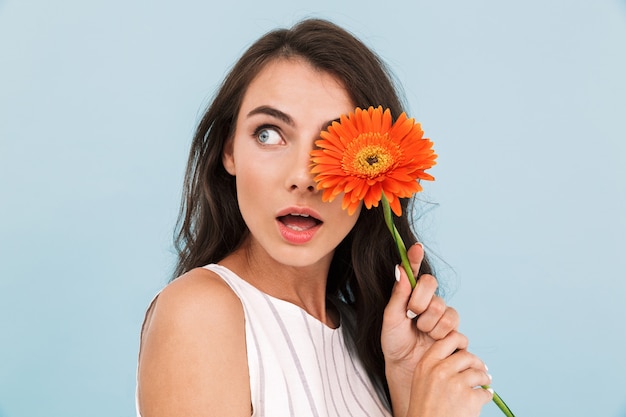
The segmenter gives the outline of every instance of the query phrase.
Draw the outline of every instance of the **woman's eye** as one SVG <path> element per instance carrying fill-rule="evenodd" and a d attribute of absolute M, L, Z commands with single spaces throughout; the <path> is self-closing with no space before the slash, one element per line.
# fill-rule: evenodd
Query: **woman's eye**
<path fill-rule="evenodd" d="M 279 144 L 282 140 L 282 138 L 276 129 L 265 127 L 259 129 L 255 132 L 255 136 L 258 142 L 262 144 Z"/>

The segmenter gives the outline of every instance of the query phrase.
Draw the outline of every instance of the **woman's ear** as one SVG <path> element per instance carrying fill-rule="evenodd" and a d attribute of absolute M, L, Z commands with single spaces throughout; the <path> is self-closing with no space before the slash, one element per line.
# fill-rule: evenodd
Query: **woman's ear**
<path fill-rule="evenodd" d="M 222 160 L 225 170 L 231 175 L 235 176 L 236 174 L 235 163 L 233 151 L 233 139 L 229 138 L 226 142 L 224 146 L 222 156 Z"/>

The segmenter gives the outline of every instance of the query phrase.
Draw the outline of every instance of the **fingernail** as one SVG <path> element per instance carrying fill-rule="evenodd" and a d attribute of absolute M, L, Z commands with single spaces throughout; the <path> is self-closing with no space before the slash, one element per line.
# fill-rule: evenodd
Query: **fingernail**
<path fill-rule="evenodd" d="M 485 370 L 487 373 L 489 369 L 487 365 L 485 364 L 484 363 Z"/>
<path fill-rule="evenodd" d="M 396 265 L 395 268 L 395 273 L 394 271 L 396 281 L 399 282 L 400 280 L 400 272 L 399 265 Z"/>
<path fill-rule="evenodd" d="M 409 319 L 413 319 L 418 316 L 417 315 L 417 314 L 410 310 L 409 311 L 408 309 L 406 314 Z"/>
<path fill-rule="evenodd" d="M 489 388 L 485 389 L 493 395 L 494 394 L 494 390 L 490 387 Z"/>
<path fill-rule="evenodd" d="M 492 380 L 492 375 L 491 374 L 487 374 L 488 377 L 491 382 Z"/>
<path fill-rule="evenodd" d="M 424 249 L 424 245 L 420 242 L 416 242 L 415 245 L 419 245 L 422 249 Z"/>

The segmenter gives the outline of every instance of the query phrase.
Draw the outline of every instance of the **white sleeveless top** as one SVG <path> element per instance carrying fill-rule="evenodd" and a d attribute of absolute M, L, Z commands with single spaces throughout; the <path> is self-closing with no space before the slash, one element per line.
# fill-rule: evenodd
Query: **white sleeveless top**
<path fill-rule="evenodd" d="M 341 329 L 332 329 L 294 304 L 267 295 L 223 266 L 212 264 L 204 267 L 218 274 L 231 288 L 240 299 L 244 309 L 247 353 L 249 371 L 253 417 L 390 417 L 390 413 L 381 401 L 374 387 L 358 359 L 349 353 Z"/>
<path fill-rule="evenodd" d="M 248 364 L 254 417 L 279 417 L 283 416 L 312 417 L 349 416 L 358 417 L 390 416 L 357 358 L 351 356 L 344 341 L 341 329 L 331 329 L 296 305 L 267 295 L 222 266 L 213 264 L 205 267 L 222 277 L 240 299 L 244 308 Z"/>

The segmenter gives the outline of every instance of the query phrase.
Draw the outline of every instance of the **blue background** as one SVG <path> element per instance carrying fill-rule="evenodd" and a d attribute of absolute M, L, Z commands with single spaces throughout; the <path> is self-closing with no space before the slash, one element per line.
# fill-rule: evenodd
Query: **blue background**
<path fill-rule="evenodd" d="M 519 416 L 626 416 L 626 116 L 626 1 L 531 0 L 522 2 L 442 0 L 386 2 L 321 0 L 310 6 L 287 1 L 225 2 L 217 6 L 208 1 L 0 0 L 0 417 L 72 416 L 134 416 L 134 383 L 139 330 L 146 304 L 167 281 L 175 263 L 171 241 L 189 143 L 199 117 L 225 72 L 249 44 L 266 31 L 311 16 L 329 18 L 355 33 L 387 61 L 404 86 L 411 113 L 435 142 L 440 161 L 433 171 L 437 179 L 422 195 L 425 213 L 418 225 L 430 254 L 440 256 L 436 263 L 450 303 L 462 313 L 462 330 L 470 337 L 472 349 L 489 364 L 495 387 Z M 484 408 L 483 416 L 501 415 L 492 403 Z"/>

